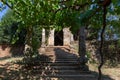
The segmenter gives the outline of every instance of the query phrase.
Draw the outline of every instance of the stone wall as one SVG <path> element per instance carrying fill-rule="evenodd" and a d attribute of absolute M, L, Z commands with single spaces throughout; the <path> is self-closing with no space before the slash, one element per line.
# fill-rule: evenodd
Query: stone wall
<path fill-rule="evenodd" d="M 19 56 L 23 55 L 24 47 L 23 45 L 12 46 L 5 44 L 1 45 L 0 46 L 0 57 L 6 57 L 15 56 Z"/>
<path fill-rule="evenodd" d="M 64 28 L 63 31 L 63 46 L 70 46 L 71 41 L 75 41 L 73 39 L 73 36 L 69 29 L 70 28 Z M 48 41 L 48 46 L 54 46 L 54 41 L 55 43 L 54 38 L 55 35 L 53 34 L 55 33 L 55 29 L 52 30 L 51 29 L 49 34 Z"/>
<path fill-rule="evenodd" d="M 10 51 L 11 47 L 10 49 L 9 45 L 0 45 L 0 57 L 4 57 L 11 56 Z"/>

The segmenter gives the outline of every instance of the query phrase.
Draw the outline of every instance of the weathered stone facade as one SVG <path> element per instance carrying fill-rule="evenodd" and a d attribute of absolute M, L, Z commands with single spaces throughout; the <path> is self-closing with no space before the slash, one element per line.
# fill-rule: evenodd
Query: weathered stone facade
<path fill-rule="evenodd" d="M 49 46 L 53 46 L 54 44 L 54 33 L 55 29 L 51 29 L 53 30 L 50 30 L 48 40 L 48 44 Z"/>
<path fill-rule="evenodd" d="M 50 30 L 49 33 L 47 43 L 45 43 L 45 39 L 46 41 L 45 36 L 45 29 L 43 29 L 42 36 L 42 47 L 46 45 L 47 46 L 70 46 L 71 42 L 73 42 L 74 41 L 73 36 L 74 35 L 70 32 L 69 28 L 64 28 L 63 30 L 59 32 L 60 31 L 56 32 L 55 29 Z M 57 40 L 58 41 L 56 41 L 56 40 Z M 56 43 L 57 42 L 57 45 Z"/>

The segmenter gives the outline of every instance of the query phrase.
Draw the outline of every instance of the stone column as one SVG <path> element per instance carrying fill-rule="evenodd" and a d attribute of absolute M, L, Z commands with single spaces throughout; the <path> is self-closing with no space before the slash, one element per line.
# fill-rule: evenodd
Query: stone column
<path fill-rule="evenodd" d="M 50 30 L 48 41 L 48 45 L 50 46 L 54 46 L 54 33 L 55 29 L 51 29 L 53 30 Z"/>
<path fill-rule="evenodd" d="M 74 41 L 73 34 L 71 32 L 70 34 L 70 39 L 71 37 L 70 42 L 73 43 Z"/>
<path fill-rule="evenodd" d="M 45 29 L 43 27 L 42 32 L 42 45 L 40 46 L 45 47 Z"/>
<path fill-rule="evenodd" d="M 86 56 L 86 43 L 85 38 L 86 40 L 85 31 L 85 26 L 81 26 L 79 30 L 79 53 L 78 51 L 79 55 L 79 59 L 80 67 L 81 71 L 88 71 L 89 70 L 87 65 L 86 64 L 88 60 Z"/>
<path fill-rule="evenodd" d="M 71 37 L 70 36 L 70 32 L 69 28 L 64 28 L 63 31 L 64 35 L 63 33 L 64 37 L 63 40 L 64 38 L 64 45 L 66 46 L 70 46 Z"/>

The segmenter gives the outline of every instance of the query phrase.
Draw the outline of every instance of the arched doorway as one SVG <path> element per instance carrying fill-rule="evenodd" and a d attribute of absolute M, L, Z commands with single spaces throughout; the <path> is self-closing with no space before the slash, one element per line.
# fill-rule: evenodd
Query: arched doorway
<path fill-rule="evenodd" d="M 63 46 L 63 30 L 59 31 L 55 31 L 54 34 L 54 45 L 57 46 Z"/>

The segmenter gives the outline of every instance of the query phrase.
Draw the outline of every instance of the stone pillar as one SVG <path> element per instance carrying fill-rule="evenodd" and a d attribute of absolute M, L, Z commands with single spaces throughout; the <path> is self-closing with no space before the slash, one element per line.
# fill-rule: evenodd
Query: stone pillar
<path fill-rule="evenodd" d="M 66 46 L 70 46 L 71 37 L 70 36 L 70 32 L 69 28 L 64 28 L 63 31 L 64 38 L 63 38 L 64 40 L 63 44 Z"/>
<path fill-rule="evenodd" d="M 70 42 L 73 43 L 74 41 L 73 34 L 71 32 L 70 34 L 70 39 L 71 37 Z"/>
<path fill-rule="evenodd" d="M 86 64 L 88 60 L 86 56 L 86 43 L 85 39 L 86 41 L 85 30 L 85 26 L 81 26 L 79 30 L 79 53 L 78 51 L 79 55 L 79 59 L 80 67 L 81 71 L 89 71 L 88 66 Z"/>
<path fill-rule="evenodd" d="M 42 32 L 42 45 L 40 46 L 45 47 L 45 29 L 43 27 Z"/>
<path fill-rule="evenodd" d="M 48 45 L 50 46 L 54 46 L 54 33 L 55 29 L 51 29 L 53 30 L 50 30 L 48 41 Z"/>

